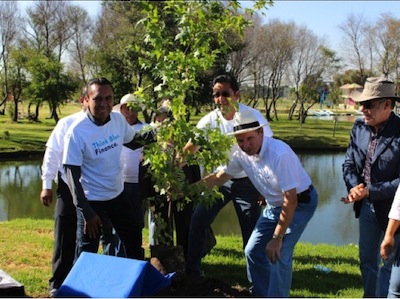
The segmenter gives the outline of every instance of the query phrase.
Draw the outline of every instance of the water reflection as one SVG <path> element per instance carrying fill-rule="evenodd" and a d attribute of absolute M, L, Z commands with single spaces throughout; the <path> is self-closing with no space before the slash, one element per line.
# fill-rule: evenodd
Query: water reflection
<path fill-rule="evenodd" d="M 299 154 L 302 163 L 312 179 L 314 185 L 318 191 L 320 200 L 316 213 L 308 225 L 300 241 L 314 243 L 326 243 L 340 245 L 358 242 L 358 223 L 354 217 L 352 205 L 344 205 L 339 199 L 347 193 L 342 177 L 341 167 L 344 157 L 343 151 L 336 153 L 312 154 Z M 42 206 L 39 200 L 41 188 L 40 169 L 41 159 L 31 161 L 20 161 L 2 162 L 0 166 L 0 221 L 4 221 L 19 218 L 53 218 L 54 202 L 50 208 Z M 219 214 L 213 224 L 213 228 L 216 234 L 241 234 L 236 214 L 232 204 L 228 204 Z"/>
<path fill-rule="evenodd" d="M 39 200 L 39 196 L 41 189 L 41 180 L 40 175 L 41 173 L 39 160 L 35 160 L 31 161 L 18 161 L 2 162 L 0 168 L 0 221 L 3 221 L 18 218 L 51 218 L 53 214 L 53 209 L 42 206 Z"/>
<path fill-rule="evenodd" d="M 308 225 L 300 240 L 304 242 L 317 243 L 326 243 L 339 245 L 343 245 L 353 243 L 358 243 L 358 222 L 354 216 L 352 205 L 346 205 L 340 202 L 340 198 L 346 194 L 346 189 L 342 177 L 342 171 L 341 167 L 344 159 L 344 153 L 340 152 L 339 153 L 319 154 L 299 154 L 300 159 L 306 170 L 310 176 L 319 194 L 319 204 L 315 213 Z M 214 230 L 219 234 L 222 230 L 223 233 L 240 234 L 240 229 L 234 210 L 233 205 L 228 205 L 217 217 L 213 225 Z M 235 215 L 233 219 L 231 215 Z"/>
<path fill-rule="evenodd" d="M 333 154 L 299 155 L 302 163 L 312 179 L 314 185 L 318 191 L 319 195 L 319 204 L 316 213 L 309 223 L 301 239 L 303 241 L 314 243 L 318 242 L 340 244 L 358 243 L 358 221 L 355 219 L 352 205 L 346 205 L 340 202 L 340 198 L 346 195 L 346 188 L 342 176 L 342 165 L 344 158 L 344 153 Z"/>

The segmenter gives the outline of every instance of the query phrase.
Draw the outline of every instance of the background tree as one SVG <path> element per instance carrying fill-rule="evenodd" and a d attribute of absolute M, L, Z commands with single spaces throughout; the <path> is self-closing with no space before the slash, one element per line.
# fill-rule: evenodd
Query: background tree
<path fill-rule="evenodd" d="M 230 10 L 235 23 L 220 35 L 214 24 L 221 23 L 210 21 L 203 29 L 207 34 L 208 50 L 214 54 L 213 63 L 207 65 L 207 69 L 197 69 L 192 85 L 184 97 L 187 122 L 192 113 L 200 113 L 201 108 L 210 109 L 212 105 L 210 90 L 210 82 L 217 73 L 228 71 L 234 74 L 242 85 L 242 100 L 255 107 L 266 108 L 265 115 L 269 120 L 277 119 L 278 114 L 275 105 L 282 95 L 283 88 L 293 88 L 293 98 L 295 103 L 289 113 L 290 119 L 299 111 L 304 120 L 306 112 L 314 102 L 310 99 L 302 104 L 298 97 L 299 90 L 306 90 L 301 86 L 306 77 L 317 78 L 319 73 L 323 82 L 330 82 L 336 73 L 341 77 L 346 76 L 345 71 L 357 69 L 362 83 L 369 74 L 384 74 L 399 81 L 399 19 L 390 14 L 384 14 L 376 21 L 367 20 L 363 15 L 350 14 L 340 28 L 343 34 L 344 53 L 338 56 L 324 45 L 324 41 L 304 26 L 303 32 L 293 21 L 288 23 L 261 17 L 252 10 L 242 10 L 238 1 L 221 2 L 215 5 L 208 1 L 202 1 L 206 7 L 212 7 L 213 16 L 205 7 L 202 12 L 213 18 Z M 164 95 L 155 88 L 164 82 L 164 78 L 154 74 L 159 68 L 160 53 L 168 58 L 168 52 L 174 52 L 180 38 L 184 37 L 190 40 L 190 33 L 182 31 L 182 26 L 168 7 L 177 2 L 157 1 L 152 4 L 157 10 L 157 22 L 163 22 L 162 38 L 175 41 L 161 44 L 166 49 L 151 57 L 145 53 L 155 50 L 149 40 L 144 38 L 148 29 L 141 20 L 147 15 L 139 1 L 102 1 L 102 11 L 95 20 L 91 20 L 86 11 L 69 1 L 52 1 L 36 0 L 27 10 L 26 22 L 22 24 L 24 38 L 14 38 L 8 50 L 4 52 L 7 34 L 17 28 L 20 20 L 17 8 L 13 8 L 17 3 L 6 1 L 0 3 L 4 7 L 1 11 L 2 48 L 0 79 L 3 93 L 0 100 L 0 104 L 4 104 L 9 87 L 10 66 L 6 63 L 8 53 L 18 51 L 23 58 L 29 53 L 40 53 L 49 60 L 44 64 L 49 66 L 56 62 L 63 63 L 58 69 L 61 73 L 55 78 L 60 78 L 68 74 L 81 85 L 90 77 L 105 76 L 114 83 L 117 102 L 124 94 L 141 89 L 147 99 L 153 99 L 144 113 L 145 122 L 151 121 L 154 109 Z M 299 61 L 302 40 L 307 40 L 309 32 L 319 39 L 316 43 L 312 42 L 316 60 L 325 67 L 323 71 L 310 70 L 311 61 L 298 64 L 296 68 L 308 67 L 307 72 L 301 74 L 300 81 L 296 82 L 293 67 Z M 18 100 L 30 101 L 30 95 L 26 86 L 32 78 L 29 67 L 21 64 L 25 59 L 13 60 L 13 80 L 25 80 L 23 84 L 14 84 L 16 93 L 13 117 L 18 115 Z M 53 97 L 34 100 L 36 104 L 49 103 L 51 117 L 58 120 L 57 108 L 66 99 Z M 330 98 L 338 102 L 336 86 L 334 81 L 330 89 Z M 191 6 L 180 14 L 192 17 Z M 231 28 L 239 23 L 246 24 L 238 31 Z M 260 7 L 264 7 L 272 1 L 263 1 Z M 336 66 L 342 62 L 340 74 Z M 317 91 L 310 89 L 314 94 L 317 99 Z M 14 67 L 19 70 L 14 76 Z M 33 119 L 38 119 L 38 115 L 33 115 Z"/>
<path fill-rule="evenodd" d="M 56 84 L 62 85 L 63 81 L 60 79 L 64 76 L 62 66 L 56 66 L 56 64 L 60 64 L 64 53 L 67 49 L 68 45 L 73 34 L 72 27 L 71 4 L 67 1 L 59 0 L 61 1 L 35 1 L 32 7 L 27 8 L 28 22 L 30 28 L 25 30 L 26 42 L 26 47 L 35 50 L 26 52 L 34 55 L 32 64 L 36 63 L 38 57 L 42 64 L 51 68 L 46 70 L 42 69 L 43 73 L 33 72 L 39 77 L 32 80 L 38 84 L 33 83 L 31 90 L 40 91 L 35 94 L 35 102 L 38 106 L 44 101 L 49 102 L 50 114 L 50 118 L 53 118 L 57 122 L 59 118 L 57 112 L 57 108 L 60 103 L 62 92 L 58 94 L 54 87 L 53 81 L 56 80 Z M 39 107 L 37 106 L 35 112 L 33 119 L 38 120 Z M 50 83 L 47 90 L 43 82 Z M 38 82 L 40 77 L 42 83 Z M 43 95 L 47 97 L 38 98 Z M 35 56 L 37 52 L 39 56 Z M 31 67 L 30 71 L 34 71 Z"/>
<path fill-rule="evenodd" d="M 343 24 L 339 25 L 339 29 L 343 32 L 343 44 L 344 52 L 348 58 L 346 60 L 352 66 L 356 66 L 360 72 L 362 77 L 363 75 L 366 63 L 365 61 L 368 56 L 366 55 L 369 48 L 365 47 L 366 43 L 368 29 L 368 22 L 365 17 L 361 14 L 358 15 L 354 14 L 350 14 L 346 19 Z"/>
<path fill-rule="evenodd" d="M 255 13 L 252 15 L 244 15 L 245 18 L 249 19 L 250 24 L 244 31 L 243 37 L 237 36 L 235 37 L 237 46 L 235 50 L 232 51 L 227 54 L 228 59 L 227 64 L 229 65 L 231 73 L 236 77 L 239 83 L 248 81 L 251 77 L 253 75 L 247 71 L 260 52 L 262 50 L 257 48 L 257 38 L 258 31 L 261 26 L 261 18 L 259 14 Z"/>
<path fill-rule="evenodd" d="M 51 106 L 51 110 L 56 110 L 58 106 L 65 100 L 69 98 L 73 91 L 77 89 L 81 85 L 73 78 L 75 77 L 62 72 L 63 64 L 57 61 L 52 60 L 40 53 L 36 53 L 28 52 L 29 61 L 28 59 L 25 66 L 31 76 L 29 85 L 27 91 L 31 98 L 31 101 L 36 104 L 36 109 L 38 109 L 44 99 L 48 99 L 48 102 Z M 56 111 L 53 115 L 57 123 L 58 119 Z M 38 111 L 35 111 L 34 116 L 38 116 Z M 39 120 L 34 118 L 33 120 L 37 121 Z"/>
<path fill-rule="evenodd" d="M 296 34 L 295 30 L 296 26 L 293 22 L 285 23 L 281 22 L 278 20 L 272 20 L 262 28 L 262 37 L 258 40 L 265 45 L 265 49 L 259 57 L 262 61 L 263 66 L 261 74 L 262 78 L 262 98 L 266 108 L 266 118 L 269 120 L 278 119 L 278 116 L 276 108 L 276 101 L 281 97 L 280 89 L 283 76 L 293 58 L 295 47 Z"/>
<path fill-rule="evenodd" d="M 0 55 L 2 66 L 3 88 L 3 97 L 0 103 L 0 107 L 4 106 L 2 114 L 4 114 L 5 107 L 7 100 L 12 98 L 10 90 L 9 66 L 10 62 L 10 53 L 18 37 L 18 33 L 20 29 L 20 21 L 21 19 L 18 8 L 17 3 L 12 1 L 2 1 L 0 4 L 0 43 L 1 41 Z M 18 117 L 18 97 L 13 97 L 14 107 L 14 112 L 12 116 L 12 121 L 17 121 Z"/>
<path fill-rule="evenodd" d="M 86 57 L 89 49 L 90 43 L 92 36 L 92 31 L 95 27 L 92 25 L 93 21 L 86 11 L 82 8 L 78 6 L 72 6 L 68 7 L 72 29 L 71 27 L 72 33 L 71 40 L 68 48 L 70 65 L 69 69 L 74 72 L 81 75 L 79 76 L 81 81 L 86 83 L 88 81 L 87 77 L 90 76 L 87 64 L 87 60 Z"/>
<path fill-rule="evenodd" d="M 25 67 L 26 61 L 26 57 L 23 50 L 17 48 L 13 48 L 10 53 L 9 60 L 9 66 L 8 87 L 9 95 L 14 99 L 14 103 L 18 103 L 23 100 L 23 93 L 26 92 L 27 94 L 27 88 L 29 85 L 27 78 L 27 73 Z M 18 109 L 14 108 L 14 112 L 11 116 L 14 121 L 16 121 L 18 116 L 15 113 L 19 114 Z"/>
<path fill-rule="evenodd" d="M 318 89 L 323 86 L 322 75 L 327 64 L 328 58 L 323 50 L 323 43 L 318 37 L 305 27 L 296 27 L 296 38 L 293 58 L 290 65 L 289 78 L 291 84 L 294 88 L 294 101 L 289 111 L 289 119 L 292 119 L 296 108 L 299 106 L 298 112 L 299 111 L 298 117 L 301 123 L 307 118 L 307 112 L 314 104 L 319 102 L 319 96 Z"/>
<path fill-rule="evenodd" d="M 143 71 L 141 71 L 135 48 L 141 48 L 144 44 L 143 40 L 144 32 L 142 26 L 136 24 L 142 17 L 140 9 L 137 2 L 110 1 L 105 3 L 102 7 L 100 15 L 95 25 L 93 37 L 88 60 L 89 71 L 92 77 L 104 76 L 111 80 L 114 86 L 116 99 L 119 99 L 127 93 L 132 93 L 143 81 Z"/>
<path fill-rule="evenodd" d="M 380 16 L 377 22 L 373 28 L 375 45 L 376 46 L 377 54 L 379 58 L 378 65 L 380 73 L 388 77 L 392 75 L 396 81 L 399 77 L 400 41 L 399 42 L 400 34 L 400 20 L 395 18 L 390 14 L 384 14 Z"/>

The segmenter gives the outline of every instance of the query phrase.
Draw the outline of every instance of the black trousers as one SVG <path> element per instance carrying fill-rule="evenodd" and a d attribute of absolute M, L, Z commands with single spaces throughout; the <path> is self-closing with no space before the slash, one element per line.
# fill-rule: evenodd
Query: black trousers
<path fill-rule="evenodd" d="M 50 289 L 59 288 L 68 274 L 72 267 L 74 262 L 76 249 L 76 237 L 77 221 L 76 212 L 71 193 L 66 183 L 61 178 L 59 174 L 58 176 L 57 199 L 54 212 L 54 245 L 52 261 L 52 276 L 49 281 Z"/>

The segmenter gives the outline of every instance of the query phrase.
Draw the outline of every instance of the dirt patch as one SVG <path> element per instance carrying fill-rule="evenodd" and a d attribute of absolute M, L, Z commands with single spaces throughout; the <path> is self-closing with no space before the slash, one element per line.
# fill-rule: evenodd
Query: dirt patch
<path fill-rule="evenodd" d="M 231 298 L 248 297 L 252 297 L 248 290 L 244 288 L 240 288 L 231 286 L 225 282 L 213 278 L 201 277 L 193 277 L 187 276 L 181 273 L 177 273 L 173 278 L 170 286 L 157 293 L 154 297 L 212 297 Z"/>
<path fill-rule="evenodd" d="M 168 247 L 159 246 L 151 248 L 151 253 L 152 257 L 149 262 L 164 275 L 168 273 L 175 272 L 170 286 L 155 294 L 154 297 L 182 297 L 186 298 L 191 297 L 220 297 L 227 298 L 248 297 L 252 297 L 248 290 L 249 289 L 232 286 L 225 282 L 214 278 L 197 276 L 186 275 L 184 271 L 184 262 L 183 251 L 179 246 L 175 247 Z"/>

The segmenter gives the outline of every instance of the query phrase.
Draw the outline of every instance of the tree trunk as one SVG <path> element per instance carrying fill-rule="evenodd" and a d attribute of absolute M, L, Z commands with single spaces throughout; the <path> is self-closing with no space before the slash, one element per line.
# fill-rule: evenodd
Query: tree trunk
<path fill-rule="evenodd" d="M 295 101 L 290 108 L 289 111 L 288 119 L 291 120 L 293 120 L 294 111 L 295 111 L 297 105 Z"/>
<path fill-rule="evenodd" d="M 59 122 L 59 117 L 57 113 L 57 105 L 55 101 L 51 101 L 51 108 L 50 115 L 50 119 L 53 118 L 57 124 L 58 120 Z"/>
<path fill-rule="evenodd" d="M 39 110 L 40 104 L 36 104 L 35 113 L 30 119 L 31 120 L 37 122 L 38 122 L 39 114 Z"/>
<path fill-rule="evenodd" d="M 14 98 L 14 114 L 12 120 L 13 122 L 17 122 L 18 120 L 18 98 Z"/>

